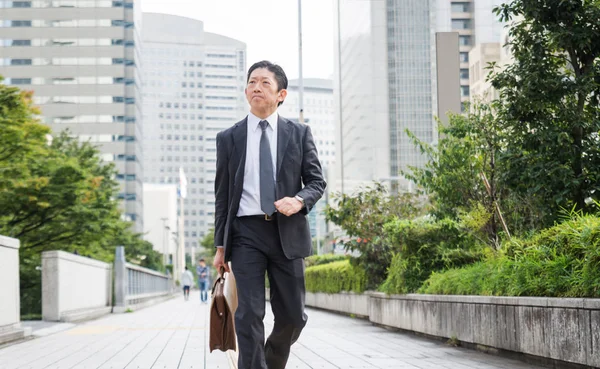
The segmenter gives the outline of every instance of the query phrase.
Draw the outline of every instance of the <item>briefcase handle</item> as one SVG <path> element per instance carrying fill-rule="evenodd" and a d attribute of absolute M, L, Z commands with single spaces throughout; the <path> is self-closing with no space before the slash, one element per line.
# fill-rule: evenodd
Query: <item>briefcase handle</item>
<path fill-rule="evenodd" d="M 220 266 L 218 275 L 213 284 L 212 290 L 212 294 L 214 297 L 215 291 L 215 290 L 218 284 L 224 284 L 226 278 L 225 277 L 225 268 Z"/>

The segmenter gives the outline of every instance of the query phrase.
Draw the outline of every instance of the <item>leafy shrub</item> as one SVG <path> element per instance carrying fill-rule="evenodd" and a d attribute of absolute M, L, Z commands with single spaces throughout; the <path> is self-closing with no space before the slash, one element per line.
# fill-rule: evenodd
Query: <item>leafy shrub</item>
<path fill-rule="evenodd" d="M 389 194 L 387 188 L 380 183 L 372 183 L 374 185 L 361 188 L 352 195 L 338 193 L 333 195 L 335 206 L 328 206 L 326 212 L 327 219 L 340 227 L 344 231 L 345 237 L 337 242 L 342 242 L 345 249 L 359 255 L 357 258 L 351 259 L 353 264 L 358 265 L 367 272 L 367 289 L 375 289 L 385 280 L 392 256 L 392 247 L 384 238 L 383 225 L 396 218 L 411 218 L 423 212 L 423 199 L 411 193 L 404 193 L 397 195 Z"/>
<path fill-rule="evenodd" d="M 418 292 L 438 294 L 463 294 L 521 296 L 576 297 L 600 297 L 600 218 L 593 216 L 578 216 L 553 227 L 546 229 L 524 241 L 516 239 L 504 243 L 501 253 L 489 257 L 484 261 L 466 267 L 433 274 Z"/>
<path fill-rule="evenodd" d="M 338 293 L 342 291 L 351 291 L 360 293 L 365 290 L 367 278 L 365 270 L 359 266 L 355 266 L 348 260 L 342 260 L 325 264 L 308 267 L 305 272 L 306 287 L 308 291 L 313 292 Z"/>
<path fill-rule="evenodd" d="M 323 254 L 321 255 L 313 255 L 305 258 L 305 263 L 306 267 L 309 267 L 318 265 L 327 264 L 332 262 L 344 260 L 349 259 L 349 256 L 336 254 Z"/>
<path fill-rule="evenodd" d="M 403 220 L 397 219 L 383 226 L 388 240 L 396 250 L 393 254 L 387 278 L 379 289 L 390 294 L 416 292 L 433 272 L 473 263 L 480 260 L 484 255 L 485 246 L 470 234 L 461 230 L 457 222 L 449 219 L 435 220 L 422 218 L 415 220 Z"/>

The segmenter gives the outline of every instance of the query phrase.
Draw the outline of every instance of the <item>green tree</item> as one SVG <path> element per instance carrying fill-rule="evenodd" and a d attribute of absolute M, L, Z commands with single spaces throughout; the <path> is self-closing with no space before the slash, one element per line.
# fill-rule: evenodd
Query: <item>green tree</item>
<path fill-rule="evenodd" d="M 216 253 L 216 249 L 214 245 L 214 228 L 211 228 L 200 241 L 200 245 L 202 246 L 204 250 L 203 254 L 204 254 L 213 258 Z"/>
<path fill-rule="evenodd" d="M 104 163 L 100 160 L 97 149 L 88 143 L 80 143 L 65 132 L 58 135 L 48 144 L 49 129 L 34 118 L 39 113 L 32 105 L 30 93 L 0 84 L 0 209 L 0 234 L 19 239 L 21 243 L 20 252 L 21 304 L 23 313 L 39 313 L 41 294 L 41 252 L 49 250 L 63 250 L 109 262 L 113 260 L 115 246 L 125 245 L 127 260 L 157 270 L 163 269 L 160 255 L 152 250 L 152 245 L 131 230 L 132 223 L 123 221 L 118 202 L 118 186 L 115 180 L 116 172 L 113 165 Z"/>
<path fill-rule="evenodd" d="M 431 213 L 439 219 L 450 218 L 458 221 L 462 228 L 478 238 L 483 242 L 499 248 L 503 229 L 502 219 L 511 234 L 521 234 L 541 227 L 542 223 L 539 209 L 544 206 L 539 202 L 511 189 L 502 179 L 507 163 L 497 159 L 503 157 L 510 138 L 503 129 L 491 105 L 480 103 L 475 103 L 470 106 L 469 112 L 463 115 L 450 114 L 448 125 L 439 125 L 440 138 L 438 143 L 434 145 L 421 141 L 411 132 L 407 132 L 412 141 L 429 160 L 423 167 L 412 167 L 403 174 L 417 184 L 421 190 L 428 196 L 433 205 Z"/>
<path fill-rule="evenodd" d="M 550 225 L 558 218 L 560 209 L 573 207 L 586 211 L 592 210 L 586 203 L 586 197 L 598 197 L 600 166 L 600 143 L 598 135 L 600 130 L 600 32 L 597 25 L 600 14 L 600 3 L 596 0 L 512 0 L 494 10 L 503 22 L 511 22 L 508 45 L 514 57 L 514 63 L 495 73 L 491 79 L 494 87 L 499 90 L 498 115 L 501 126 L 510 136 L 501 159 L 507 166 L 500 179 L 524 197 L 532 199 L 542 206 L 544 223 Z"/>

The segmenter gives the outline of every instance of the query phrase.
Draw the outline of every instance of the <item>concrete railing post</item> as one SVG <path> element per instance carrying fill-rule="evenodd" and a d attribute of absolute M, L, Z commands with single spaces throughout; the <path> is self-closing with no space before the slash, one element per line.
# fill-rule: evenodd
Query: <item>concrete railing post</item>
<path fill-rule="evenodd" d="M 124 310 L 127 304 L 128 282 L 128 278 L 127 271 L 124 248 L 123 246 L 117 246 L 115 253 L 114 267 L 115 279 L 115 310 Z"/>
<path fill-rule="evenodd" d="M 0 235 L 0 344 L 10 341 L 20 339 L 30 334 L 31 329 L 22 329 L 20 322 L 20 289 L 19 266 L 19 251 L 20 243 L 17 239 L 6 237 Z"/>
<path fill-rule="evenodd" d="M 42 252 L 42 319 L 46 321 L 60 321 L 61 315 L 61 310 L 60 301 L 61 303 L 60 293 L 59 256 L 56 251 Z"/>

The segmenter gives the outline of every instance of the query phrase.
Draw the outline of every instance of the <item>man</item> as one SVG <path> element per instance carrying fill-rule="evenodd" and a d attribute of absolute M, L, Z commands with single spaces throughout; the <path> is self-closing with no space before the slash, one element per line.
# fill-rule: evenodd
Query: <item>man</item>
<path fill-rule="evenodd" d="M 310 127 L 277 116 L 277 108 L 286 98 L 287 78 L 282 68 L 267 61 L 255 63 L 249 70 L 245 92 L 251 108 L 247 117 L 230 128 L 217 134 L 217 167 L 215 183 L 215 245 L 217 250 L 213 265 L 228 270 L 226 262 L 230 261 L 237 282 L 238 306 L 235 316 L 235 323 L 239 347 L 238 369 L 284 369 L 290 352 L 290 347 L 298 338 L 308 319 L 304 311 L 305 286 L 303 258 L 311 254 L 312 244 L 306 215 L 321 197 L 326 187 Z M 265 313 L 265 271 L 269 277 L 271 307 L 275 318 L 273 331 L 265 343 L 263 320 Z"/>
<path fill-rule="evenodd" d="M 186 265 L 184 273 L 182 273 L 181 280 L 183 286 L 184 296 L 185 301 L 189 300 L 189 295 L 190 289 L 193 284 L 193 279 L 194 279 L 192 274 L 188 269 Z"/>
<path fill-rule="evenodd" d="M 205 262 L 205 259 L 201 258 L 199 261 L 199 265 L 196 268 L 196 272 L 198 280 L 198 285 L 200 292 L 200 296 L 201 302 L 206 303 L 208 299 L 207 292 L 208 287 L 209 283 L 209 272 L 208 267 Z"/>

